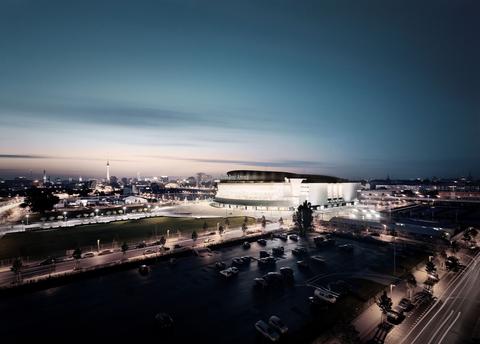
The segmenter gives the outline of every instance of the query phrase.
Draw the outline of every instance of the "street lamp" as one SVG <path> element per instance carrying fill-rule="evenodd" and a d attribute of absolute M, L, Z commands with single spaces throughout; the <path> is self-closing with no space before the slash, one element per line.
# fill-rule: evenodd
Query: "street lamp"
<path fill-rule="evenodd" d="M 390 297 L 392 298 L 393 297 L 392 292 L 393 294 L 393 289 L 395 286 L 395 284 L 390 284 Z"/>
<path fill-rule="evenodd" d="M 98 215 L 99 209 L 95 209 L 96 216 L 98 217 Z"/>
<path fill-rule="evenodd" d="M 67 212 L 65 211 L 63 212 L 64 220 L 66 223 L 67 221 Z"/>
<path fill-rule="evenodd" d="M 26 217 L 26 224 L 28 227 L 29 221 L 29 214 L 27 214 Z"/>
<path fill-rule="evenodd" d="M 100 250 L 100 239 L 97 239 L 97 252 L 101 251 Z"/>
<path fill-rule="evenodd" d="M 127 209 L 125 205 L 123 208 L 124 216 L 126 213 L 126 209 Z"/>

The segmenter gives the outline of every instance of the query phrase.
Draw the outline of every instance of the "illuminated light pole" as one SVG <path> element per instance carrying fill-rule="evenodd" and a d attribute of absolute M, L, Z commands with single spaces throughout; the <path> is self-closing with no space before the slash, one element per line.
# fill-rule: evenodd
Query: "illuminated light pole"
<path fill-rule="evenodd" d="M 126 215 L 126 211 L 127 209 L 124 205 L 123 209 L 124 215 Z"/>
<path fill-rule="evenodd" d="M 29 221 L 29 214 L 27 214 L 26 217 L 26 224 L 28 227 Z"/>
<path fill-rule="evenodd" d="M 100 239 L 97 239 L 97 252 L 100 252 Z"/>
<path fill-rule="evenodd" d="M 390 283 L 390 298 L 393 298 L 393 289 L 395 286 L 396 285 L 392 283 L 391 285 Z"/>
<path fill-rule="evenodd" d="M 65 223 L 67 223 L 67 213 L 65 210 L 63 213 Z"/>
<path fill-rule="evenodd" d="M 98 218 L 98 215 L 99 209 L 95 209 L 96 218 L 97 216 Z"/>

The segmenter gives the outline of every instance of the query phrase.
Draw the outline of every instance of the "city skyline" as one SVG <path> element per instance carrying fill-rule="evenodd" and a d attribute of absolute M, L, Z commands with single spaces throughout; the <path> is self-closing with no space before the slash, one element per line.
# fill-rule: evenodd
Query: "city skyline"
<path fill-rule="evenodd" d="M 47 170 L 56 175 L 103 175 L 103 163 L 110 159 L 114 175 L 158 174 L 187 175 L 201 170 L 211 174 L 221 174 L 233 169 L 266 169 L 332 175 L 353 179 L 392 176 L 407 178 L 480 174 L 478 97 L 480 90 L 478 82 L 480 54 L 475 33 L 479 31 L 475 7 L 464 1 L 455 6 L 436 2 L 370 5 L 287 1 L 271 6 L 255 2 L 211 2 L 202 5 L 188 1 L 145 2 L 142 6 L 120 1 L 67 4 L 58 0 L 44 3 L 8 1 L 0 5 L 0 48 L 3 52 L 0 72 L 0 175 L 9 176 Z"/>

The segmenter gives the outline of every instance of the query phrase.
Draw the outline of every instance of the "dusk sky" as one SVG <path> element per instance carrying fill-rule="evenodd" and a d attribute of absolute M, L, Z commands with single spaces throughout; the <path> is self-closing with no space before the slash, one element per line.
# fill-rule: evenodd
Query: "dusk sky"
<path fill-rule="evenodd" d="M 80 1 L 0 0 L 0 176 L 28 175 L 31 169 L 36 177 L 46 168 L 49 175 L 103 176 L 107 158 L 115 176 L 190 175 L 200 171 L 218 175 L 232 169 L 263 169 L 326 174 L 349 178 L 390 177 L 395 178 L 472 175 L 480 178 L 480 1 L 299 1 L 118 1 Z"/>

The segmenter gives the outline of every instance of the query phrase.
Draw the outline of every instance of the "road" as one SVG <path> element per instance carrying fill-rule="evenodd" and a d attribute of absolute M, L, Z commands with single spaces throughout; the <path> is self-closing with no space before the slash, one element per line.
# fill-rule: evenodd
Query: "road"
<path fill-rule="evenodd" d="M 51 288 L 27 293 L 6 295 L 0 298 L 0 338 L 8 343 L 24 342 L 48 336 L 49 341 L 60 342 L 72 341 L 72 332 L 75 342 L 149 342 L 153 338 L 160 338 L 162 343 L 187 343 L 202 342 L 218 344 L 266 343 L 257 334 L 253 325 L 258 319 L 267 320 L 272 315 L 278 315 L 290 328 L 291 336 L 287 336 L 282 343 L 299 343 L 310 342 L 311 336 L 330 328 L 362 301 L 348 294 L 343 301 L 327 309 L 313 307 L 308 299 L 314 293 L 309 281 L 318 280 L 317 276 L 323 276 L 342 271 L 356 272 L 370 270 L 381 264 L 389 264 L 387 259 L 392 253 L 388 247 L 341 238 L 336 239 L 338 245 L 349 243 L 355 246 L 354 253 L 348 254 L 334 248 L 316 248 L 311 238 L 300 238 L 298 242 L 292 240 L 268 239 L 266 247 L 254 242 L 249 249 L 244 249 L 241 244 L 221 248 L 177 259 L 176 264 L 170 264 L 166 261 L 150 262 L 150 273 L 146 276 L 141 275 L 135 267 L 83 279 Z M 272 266 L 261 266 L 254 260 L 248 265 L 239 267 L 239 275 L 232 280 L 221 279 L 214 265 L 219 260 L 231 265 L 233 258 L 248 255 L 258 258 L 260 250 L 270 251 L 276 246 L 283 246 L 285 251 Z M 255 278 L 285 266 L 293 269 L 295 282 L 276 289 L 259 290 L 253 287 Z M 158 312 L 168 312 L 175 320 L 175 330 L 172 338 L 165 339 L 153 319 Z M 308 269 L 300 269 L 297 264 L 298 256 L 291 254 L 295 247 L 305 247 L 309 256 L 322 255 L 328 264 L 319 264 L 310 260 Z M 342 275 L 341 280 L 351 286 L 352 290 L 359 290 L 363 283 L 356 278 L 350 279 Z M 323 278 L 316 285 L 335 287 L 338 277 Z"/>
<path fill-rule="evenodd" d="M 480 312 L 480 288 L 477 287 L 480 283 L 480 271 L 479 267 L 480 257 L 480 252 L 476 256 L 472 257 L 462 272 L 457 274 L 448 284 L 442 292 L 436 301 L 407 332 L 400 334 L 401 341 L 394 338 L 387 339 L 386 343 L 416 344 L 444 344 L 469 343 L 478 324 Z"/>
<path fill-rule="evenodd" d="M 64 273 L 73 272 L 75 268 L 80 269 L 87 269 L 111 263 L 120 262 L 146 256 L 150 257 L 163 254 L 162 246 L 150 246 L 143 248 L 134 248 L 130 249 L 124 254 L 117 249 L 111 253 L 103 255 L 99 255 L 95 252 L 95 256 L 81 259 L 77 263 L 72 257 L 63 257 L 57 264 L 41 265 L 41 261 L 31 263 L 23 268 L 21 272 L 21 276 L 24 281 L 32 280 Z M 224 233 L 220 238 L 219 234 L 200 236 L 194 244 L 193 239 L 183 237 L 171 239 L 167 239 L 166 246 L 172 249 L 168 252 L 172 252 L 175 244 L 180 245 L 182 250 L 186 247 L 203 247 L 210 244 L 214 244 L 226 240 L 244 237 L 240 228 L 234 228 Z M 15 275 L 8 267 L 0 270 L 0 286 L 4 286 L 9 285 L 15 282 L 16 278 Z M 278 223 L 272 223 L 267 225 L 264 231 L 266 233 L 277 230 L 281 227 Z M 144 254 L 146 250 L 155 250 L 154 254 Z M 258 226 L 258 233 L 262 232 Z M 210 240 L 206 244 L 205 240 Z"/>

